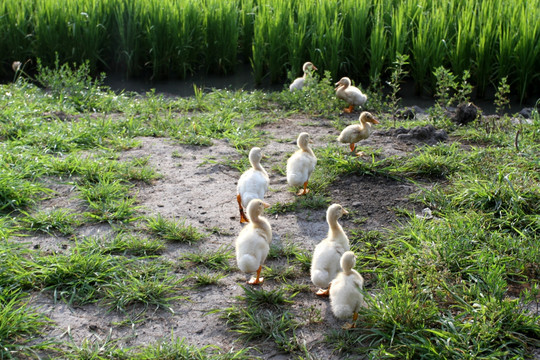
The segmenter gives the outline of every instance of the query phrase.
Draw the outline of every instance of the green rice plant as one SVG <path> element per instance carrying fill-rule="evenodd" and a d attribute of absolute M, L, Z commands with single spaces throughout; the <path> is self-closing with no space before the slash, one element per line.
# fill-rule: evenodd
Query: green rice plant
<path fill-rule="evenodd" d="M 456 18 L 456 22 L 450 25 L 452 29 L 453 36 L 450 40 L 451 51 L 448 51 L 448 56 L 451 67 L 453 73 L 460 74 L 467 70 L 471 70 L 471 63 L 473 47 L 475 46 L 476 23 L 477 19 L 476 14 L 480 5 L 475 1 L 471 0 L 460 2 L 455 12 L 461 15 Z"/>
<path fill-rule="evenodd" d="M 227 2 L 216 0 L 206 0 L 204 3 L 204 19 L 203 24 L 206 34 L 205 44 L 206 48 L 204 52 L 207 56 L 205 61 L 207 69 L 212 73 L 226 73 L 234 71 L 237 59 L 237 55 L 239 32 L 239 13 L 236 2 Z"/>
<path fill-rule="evenodd" d="M 309 27 L 310 21 L 310 2 L 299 2 L 296 16 L 289 16 L 288 20 L 289 24 L 288 25 L 289 29 L 296 29 L 291 31 L 287 37 L 288 63 L 291 69 L 288 73 L 287 80 L 294 80 L 299 75 L 303 65 L 308 59 L 309 55 L 308 56 L 307 46 L 313 33 Z"/>
<path fill-rule="evenodd" d="M 340 16 L 337 3 L 332 1 L 322 1 L 320 2 L 309 2 L 311 9 L 307 10 L 316 21 L 312 22 L 309 32 L 312 34 L 311 39 L 311 44 L 308 48 L 309 58 L 314 64 L 320 64 L 336 78 L 342 64 L 343 34 L 343 18 Z"/>
<path fill-rule="evenodd" d="M 342 5 L 344 40 L 344 44 L 345 66 L 349 74 L 362 74 L 368 66 L 369 33 L 371 25 L 370 18 L 372 3 L 364 0 L 345 1 Z M 365 75 L 359 77 L 363 81 L 368 81 L 369 77 Z M 355 78 L 359 78 L 358 75 L 354 75 Z"/>
<path fill-rule="evenodd" d="M 436 68 L 442 65 L 446 52 L 446 42 L 448 23 L 447 16 L 449 16 L 448 9 L 444 7 L 444 3 L 440 6 L 434 7 L 430 10 L 427 9 L 423 12 L 418 11 L 416 22 L 415 31 L 413 31 L 413 38 L 411 44 L 411 73 L 415 81 L 416 91 L 420 93 L 432 83 L 431 72 Z"/>
<path fill-rule="evenodd" d="M 540 26 L 536 20 L 537 11 L 531 10 L 526 6 L 522 6 L 519 17 L 517 41 L 515 49 L 515 57 L 514 61 L 517 80 L 517 85 L 520 97 L 520 101 L 524 100 L 528 93 L 529 85 L 533 83 L 538 75 L 539 64 L 538 59 L 540 56 Z"/>
<path fill-rule="evenodd" d="M 372 82 L 381 77 L 387 58 L 387 39 L 385 30 L 383 3 L 382 1 L 377 3 L 376 7 L 372 16 L 373 18 L 372 29 L 370 37 L 369 54 L 369 77 L 371 82 Z"/>
<path fill-rule="evenodd" d="M 409 56 L 405 53 L 409 32 L 409 21 L 407 12 L 409 11 L 406 4 L 402 4 L 392 10 L 391 22 L 389 38 L 389 48 L 388 52 L 389 56 L 389 60 L 393 63 L 401 62 L 402 66 L 407 65 L 406 61 Z M 406 71 L 403 75 L 407 75 Z"/>
<path fill-rule="evenodd" d="M 206 237 L 191 225 L 186 225 L 185 221 L 177 222 L 163 218 L 159 213 L 156 217 L 147 217 L 146 220 L 149 232 L 162 238 L 167 240 L 174 241 L 185 242 L 190 244 L 198 241 Z"/>
<path fill-rule="evenodd" d="M 52 235 L 57 232 L 65 236 L 71 235 L 75 232 L 75 228 L 81 223 L 76 214 L 73 214 L 71 209 L 50 209 L 48 210 L 40 211 L 30 214 L 26 212 L 22 211 L 22 214 L 26 216 L 21 219 L 21 222 L 26 230 L 46 233 Z"/>
<path fill-rule="evenodd" d="M 45 350 L 51 347 L 51 343 L 47 341 L 37 340 L 51 322 L 51 320 L 28 305 L 29 300 L 26 294 L 16 290 L 0 287 L 0 345 L 0 357 L 8 359 L 31 357 L 35 352 Z"/>
<path fill-rule="evenodd" d="M 102 289 L 104 293 L 103 303 L 112 310 L 127 313 L 130 308 L 134 309 L 141 305 L 145 310 L 151 307 L 156 308 L 162 308 L 172 312 L 171 303 L 173 300 L 185 299 L 185 297 L 174 294 L 179 290 L 179 284 L 182 280 L 173 275 L 167 274 L 166 269 L 162 269 L 159 273 L 151 274 L 147 274 L 143 268 L 142 271 L 135 270 L 134 272 L 111 279 Z"/>
<path fill-rule="evenodd" d="M 258 6 L 258 10 L 254 22 L 254 31 L 251 62 L 254 74 L 255 82 L 260 84 L 267 70 L 271 82 L 277 82 L 286 72 L 287 46 L 286 42 L 282 40 L 283 35 L 290 33 L 289 24 L 289 17 L 291 13 L 291 5 L 289 1 L 279 0 L 278 1 L 264 2 Z"/>
<path fill-rule="evenodd" d="M 140 69 L 140 65 L 143 61 L 142 59 L 143 45 L 139 35 L 142 31 L 142 19 L 143 13 L 141 8 L 143 3 L 136 1 L 128 2 L 118 1 L 113 8 L 114 12 L 114 21 L 111 25 L 112 32 L 118 35 L 116 41 L 118 48 L 114 55 L 115 57 L 115 62 L 121 70 L 125 71 L 126 77 L 139 74 Z"/>
<path fill-rule="evenodd" d="M 502 78 L 514 78 L 514 59 L 515 55 L 514 52 L 516 47 L 518 30 L 516 29 L 521 21 L 520 16 L 520 12 L 518 7 L 508 7 L 504 6 L 502 10 L 505 12 L 504 17 L 508 21 L 503 21 L 497 24 L 497 43 L 498 47 L 497 56 L 497 66 L 496 70 L 497 74 L 498 82 L 500 82 Z"/>
<path fill-rule="evenodd" d="M 212 250 L 202 251 L 195 253 L 186 253 L 182 255 L 181 259 L 184 264 L 188 262 L 197 267 L 201 266 L 206 268 L 210 270 L 219 270 L 226 271 L 230 270 L 230 265 L 229 261 L 234 257 L 232 254 L 232 250 L 227 248 L 226 246 L 220 246 L 219 248 L 213 251 Z"/>
<path fill-rule="evenodd" d="M 502 2 L 497 1 L 489 6 L 483 6 L 478 9 L 479 14 L 478 21 L 478 39 L 473 54 L 473 59 L 476 69 L 476 75 L 477 93 L 480 97 L 484 96 L 487 87 L 492 78 L 494 67 L 494 63 L 493 59 L 496 59 L 496 43 L 495 45 L 496 38 L 495 34 L 496 30 L 496 15 L 503 6 Z"/>

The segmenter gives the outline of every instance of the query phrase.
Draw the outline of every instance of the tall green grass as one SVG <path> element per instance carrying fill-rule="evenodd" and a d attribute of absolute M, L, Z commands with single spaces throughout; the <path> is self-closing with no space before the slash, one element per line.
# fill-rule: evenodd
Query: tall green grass
<path fill-rule="evenodd" d="M 396 60 L 396 53 L 408 55 L 410 59 L 410 73 L 419 90 L 434 90 L 435 80 L 431 74 L 439 66 L 451 67 L 457 75 L 468 69 L 480 96 L 506 76 L 522 101 L 531 94 L 540 71 L 540 26 L 536 20 L 540 17 L 540 0 L 522 1 L 454 0 L 440 2 L 429 0 L 347 0 L 339 2 L 328 0 L 306 1 L 259 0 L 226 1 L 206 0 L 200 3 L 193 0 L 134 1 L 116 0 L 68 0 L 60 3 L 49 0 L 18 1 L 6 0 L 0 6 L 0 28 L 4 36 L 0 48 L 0 76 L 11 78 L 13 74 L 9 66 L 12 62 L 40 58 L 47 67 L 53 64 L 57 53 L 62 63 L 88 61 L 93 72 L 121 70 L 128 76 L 150 76 L 154 79 L 184 77 L 195 72 L 233 73 L 239 60 L 251 64 L 255 81 L 283 82 L 291 71 L 296 76 L 303 62 L 310 60 L 322 71 L 328 70 L 334 79 L 346 75 L 359 82 L 390 75 L 382 71 Z"/>

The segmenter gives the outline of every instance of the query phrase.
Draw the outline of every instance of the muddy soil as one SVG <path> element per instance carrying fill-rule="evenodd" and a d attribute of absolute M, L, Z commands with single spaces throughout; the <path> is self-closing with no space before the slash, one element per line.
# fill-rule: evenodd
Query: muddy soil
<path fill-rule="evenodd" d="M 148 157 L 150 164 L 163 176 L 151 185 L 140 185 L 136 188 L 138 203 L 143 215 L 161 215 L 166 218 L 184 221 L 202 230 L 208 236 L 205 240 L 192 245 L 167 242 L 162 257 L 176 264 L 183 253 L 224 247 L 233 251 L 234 240 L 241 229 L 236 198 L 236 184 L 240 175 L 238 171 L 224 164 L 226 159 L 239 159 L 239 153 L 225 141 L 215 140 L 213 146 L 205 147 L 181 145 L 166 138 L 140 138 L 140 147 L 122 153 L 121 159 Z M 71 307 L 61 302 L 55 303 L 51 292 L 35 293 L 32 302 L 55 322 L 46 337 L 79 345 L 84 340 L 95 342 L 116 339 L 121 347 L 143 346 L 174 337 L 185 338 L 188 344 L 199 346 L 214 345 L 226 351 L 234 351 L 246 347 L 257 347 L 261 352 L 253 351 L 253 356 L 265 359 L 288 359 L 292 355 L 284 353 L 271 341 L 242 342 L 236 333 L 231 332 L 217 313 L 208 313 L 214 309 L 223 309 L 240 303 L 236 297 L 244 294 L 246 276 L 237 269 L 235 260 L 231 259 L 232 270 L 216 285 L 182 291 L 190 300 L 172 302 L 172 313 L 164 309 L 150 310 L 135 324 L 125 323 L 126 316 L 96 305 Z M 353 210 L 352 215 L 341 219 L 344 230 L 383 231 L 399 225 L 398 208 L 419 212 L 423 209 L 410 200 L 408 196 L 420 190 L 410 183 L 376 176 L 351 175 L 338 178 L 329 189 L 331 201 Z M 270 190 L 265 198 L 270 204 L 292 202 L 295 196 L 287 185 L 285 177 L 272 168 L 283 163 L 289 155 L 296 150 L 296 135 L 306 130 L 314 140 L 313 147 L 323 147 L 337 138 L 338 131 L 326 120 L 295 116 L 262 126 L 269 141 L 263 148 L 265 156 L 262 163 L 270 174 Z M 316 298 L 308 273 L 303 272 L 293 282 L 309 285 L 312 292 L 302 292 L 296 296 L 292 310 L 303 323 L 297 330 L 298 340 L 307 347 L 315 359 L 337 359 L 342 357 L 323 339 L 328 330 L 340 328 L 344 323 L 333 318 L 328 299 Z M 327 236 L 328 227 L 325 218 L 325 209 L 273 215 L 267 215 L 273 231 L 273 244 L 279 246 L 291 241 L 300 248 L 311 252 L 317 243 Z M 431 139 L 399 138 L 392 132 L 376 131 L 370 138 L 358 144 L 380 150 L 379 157 L 402 156 Z M 33 247 L 38 247 L 45 252 L 54 251 L 68 253 L 75 244 L 71 239 L 40 236 L 23 239 Z M 58 196 L 44 203 L 44 207 L 77 208 L 82 205 L 69 185 L 57 185 Z M 108 224 L 79 228 L 77 236 L 110 236 L 112 231 Z M 357 121 L 359 113 L 341 117 L 345 125 Z M 272 289 L 281 285 L 276 281 L 268 280 L 261 286 L 265 289 Z M 285 259 L 267 261 L 268 266 L 285 265 Z M 360 157 L 358 161 L 371 161 Z"/>

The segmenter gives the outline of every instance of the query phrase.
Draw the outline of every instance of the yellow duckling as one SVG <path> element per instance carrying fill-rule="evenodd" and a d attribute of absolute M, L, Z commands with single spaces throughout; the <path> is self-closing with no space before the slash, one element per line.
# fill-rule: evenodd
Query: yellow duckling
<path fill-rule="evenodd" d="M 304 186 L 297 194 L 299 196 L 307 194 L 309 191 L 307 187 L 309 179 L 317 163 L 317 159 L 313 151 L 309 146 L 310 138 L 308 133 L 302 131 L 297 138 L 297 146 L 300 148 L 287 160 L 287 181 L 290 186 Z"/>
<path fill-rule="evenodd" d="M 237 238 L 235 243 L 236 257 L 238 266 L 241 271 L 248 274 L 256 272 L 256 277 L 252 277 L 247 283 L 252 285 L 261 284 L 264 280 L 260 275 L 264 263 L 268 254 L 272 237 L 272 232 L 271 227 L 267 219 L 261 216 L 265 208 L 271 206 L 259 199 L 252 199 L 247 206 L 247 215 L 250 222 L 242 229 Z"/>
<path fill-rule="evenodd" d="M 370 112 L 365 111 L 360 114 L 359 121 L 361 122 L 358 124 L 353 124 L 348 126 L 342 131 L 337 140 L 342 143 L 346 143 L 350 144 L 351 153 L 356 149 L 355 143 L 368 138 L 372 131 L 372 124 L 379 124 L 379 122 Z"/>
<path fill-rule="evenodd" d="M 360 308 L 366 306 L 361 290 L 363 289 L 364 279 L 357 271 L 353 269 L 356 263 L 356 257 L 352 251 L 346 251 L 341 257 L 340 263 L 342 270 L 332 282 L 329 296 L 332 310 L 334 316 L 340 319 L 353 318 L 353 323 L 345 325 L 345 328 L 355 327 L 355 323 L 358 317 L 358 312 Z"/>
<path fill-rule="evenodd" d="M 343 110 L 347 113 L 351 113 L 354 109 L 355 106 L 363 106 L 367 100 L 367 95 L 363 94 L 360 89 L 354 86 L 351 86 L 351 80 L 347 77 L 343 77 L 334 85 L 338 86 L 335 89 L 337 98 L 341 99 L 346 101 L 349 107 Z"/>
<path fill-rule="evenodd" d="M 331 283 L 341 269 L 340 264 L 340 259 L 343 253 L 350 250 L 349 240 L 338 221 L 341 216 L 348 213 L 340 204 L 332 204 L 327 210 L 326 218 L 329 226 L 328 236 L 320 242 L 315 248 L 313 255 L 311 267 L 311 279 L 313 283 L 320 288 L 316 294 L 320 296 L 328 296 Z"/>
<path fill-rule="evenodd" d="M 296 90 L 300 90 L 303 88 L 306 79 L 313 70 L 319 70 L 310 62 L 305 62 L 303 65 L 302 69 L 304 74 L 303 77 L 296 78 L 290 85 L 289 88 L 291 92 Z"/>
<path fill-rule="evenodd" d="M 249 156 L 249 160 L 252 167 L 244 172 L 239 179 L 237 186 L 237 198 L 240 214 L 240 222 L 243 223 L 248 222 L 243 209 L 246 208 L 249 203 L 252 199 L 263 199 L 265 194 L 268 190 L 269 178 L 268 174 L 260 163 L 263 155 L 261 149 L 257 147 L 251 149 Z"/>

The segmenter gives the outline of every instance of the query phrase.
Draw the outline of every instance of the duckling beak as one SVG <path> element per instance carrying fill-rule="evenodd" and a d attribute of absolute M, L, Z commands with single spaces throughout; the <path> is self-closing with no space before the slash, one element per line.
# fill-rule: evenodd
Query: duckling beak
<path fill-rule="evenodd" d="M 342 210 L 342 214 L 347 215 L 350 213 L 344 208 Z"/>
<path fill-rule="evenodd" d="M 315 65 L 312 65 L 312 69 L 314 70 L 318 70 L 317 66 L 316 68 Z"/>
<path fill-rule="evenodd" d="M 263 205 L 265 209 L 270 207 L 271 205 L 269 203 L 263 202 Z"/>
<path fill-rule="evenodd" d="M 379 124 L 380 122 L 375 118 L 371 118 L 371 122 L 374 124 Z"/>

